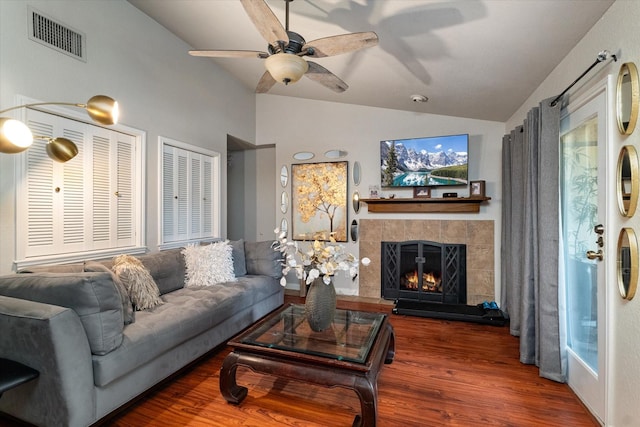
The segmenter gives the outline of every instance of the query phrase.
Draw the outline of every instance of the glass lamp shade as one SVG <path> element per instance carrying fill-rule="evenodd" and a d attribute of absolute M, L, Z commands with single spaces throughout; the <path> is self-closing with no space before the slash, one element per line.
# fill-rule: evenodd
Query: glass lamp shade
<path fill-rule="evenodd" d="M 105 125 L 112 125 L 118 123 L 119 113 L 119 109 L 117 101 L 105 95 L 96 95 L 89 99 L 85 107 L 89 115 L 96 122 Z"/>
<path fill-rule="evenodd" d="M 25 150 L 31 146 L 33 142 L 33 136 L 31 131 L 25 124 L 18 120 L 7 118 L 0 118 L 0 152 L 11 154 L 19 153 Z"/>
<path fill-rule="evenodd" d="M 75 143 L 66 138 L 58 137 L 54 139 L 48 139 L 49 141 L 46 147 L 46 151 L 49 157 L 55 161 L 63 163 L 68 161 L 75 157 L 78 153 L 78 149 Z"/>
<path fill-rule="evenodd" d="M 308 63 L 302 58 L 294 54 L 286 53 L 277 53 L 266 58 L 265 63 L 266 68 L 274 79 L 285 84 L 297 82 L 308 70 Z"/>

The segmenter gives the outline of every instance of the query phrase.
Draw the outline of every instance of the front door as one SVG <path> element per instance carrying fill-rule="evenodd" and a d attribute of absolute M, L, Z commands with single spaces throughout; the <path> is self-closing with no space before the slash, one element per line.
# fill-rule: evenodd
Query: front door
<path fill-rule="evenodd" d="M 604 87 L 582 101 L 570 104 L 561 121 L 560 144 L 561 169 L 560 174 L 561 234 L 560 256 L 563 264 L 566 327 L 568 384 L 593 414 L 602 421 L 604 417 L 605 399 L 605 330 L 606 323 L 605 282 L 604 245 L 608 235 L 606 216 L 605 164 L 606 160 L 606 92 Z"/>

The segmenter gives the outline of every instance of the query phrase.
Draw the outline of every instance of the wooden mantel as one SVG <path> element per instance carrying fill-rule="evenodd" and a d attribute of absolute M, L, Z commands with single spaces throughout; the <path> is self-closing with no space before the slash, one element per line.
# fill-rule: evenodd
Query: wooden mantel
<path fill-rule="evenodd" d="M 490 197 L 464 197 L 462 198 L 391 198 L 369 199 L 359 199 L 363 202 L 367 203 L 369 212 L 376 213 L 478 213 L 480 210 L 480 204 L 491 199 Z"/>

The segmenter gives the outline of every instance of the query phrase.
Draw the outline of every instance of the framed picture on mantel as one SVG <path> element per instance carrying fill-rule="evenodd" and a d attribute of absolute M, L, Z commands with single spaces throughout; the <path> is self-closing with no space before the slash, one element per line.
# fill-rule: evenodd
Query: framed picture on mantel
<path fill-rule="evenodd" d="M 470 197 L 485 197 L 485 181 L 483 180 L 480 180 L 476 181 L 470 181 Z"/>
<path fill-rule="evenodd" d="M 413 187 L 413 197 L 416 198 L 430 198 L 431 196 L 431 188 L 429 187 Z"/>

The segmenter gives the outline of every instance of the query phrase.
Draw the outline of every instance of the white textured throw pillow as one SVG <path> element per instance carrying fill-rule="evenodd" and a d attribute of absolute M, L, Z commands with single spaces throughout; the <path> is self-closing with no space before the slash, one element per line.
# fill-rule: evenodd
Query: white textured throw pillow
<path fill-rule="evenodd" d="M 185 282 L 185 287 L 209 286 L 213 283 L 212 272 L 210 267 L 211 263 L 211 251 L 209 247 L 211 245 L 188 245 L 181 250 L 185 258 L 186 273 Z"/>
<path fill-rule="evenodd" d="M 236 281 L 233 263 L 233 258 L 232 253 L 233 249 L 228 240 L 221 242 L 216 242 L 209 245 L 211 249 L 211 268 L 213 280 L 213 283 L 220 283 Z"/>
<path fill-rule="evenodd" d="M 218 242 L 207 245 L 189 245 L 183 248 L 182 252 L 185 257 L 186 274 L 185 287 L 208 286 L 218 283 L 236 281 L 233 265 L 232 248 L 227 241 L 222 242 Z"/>

